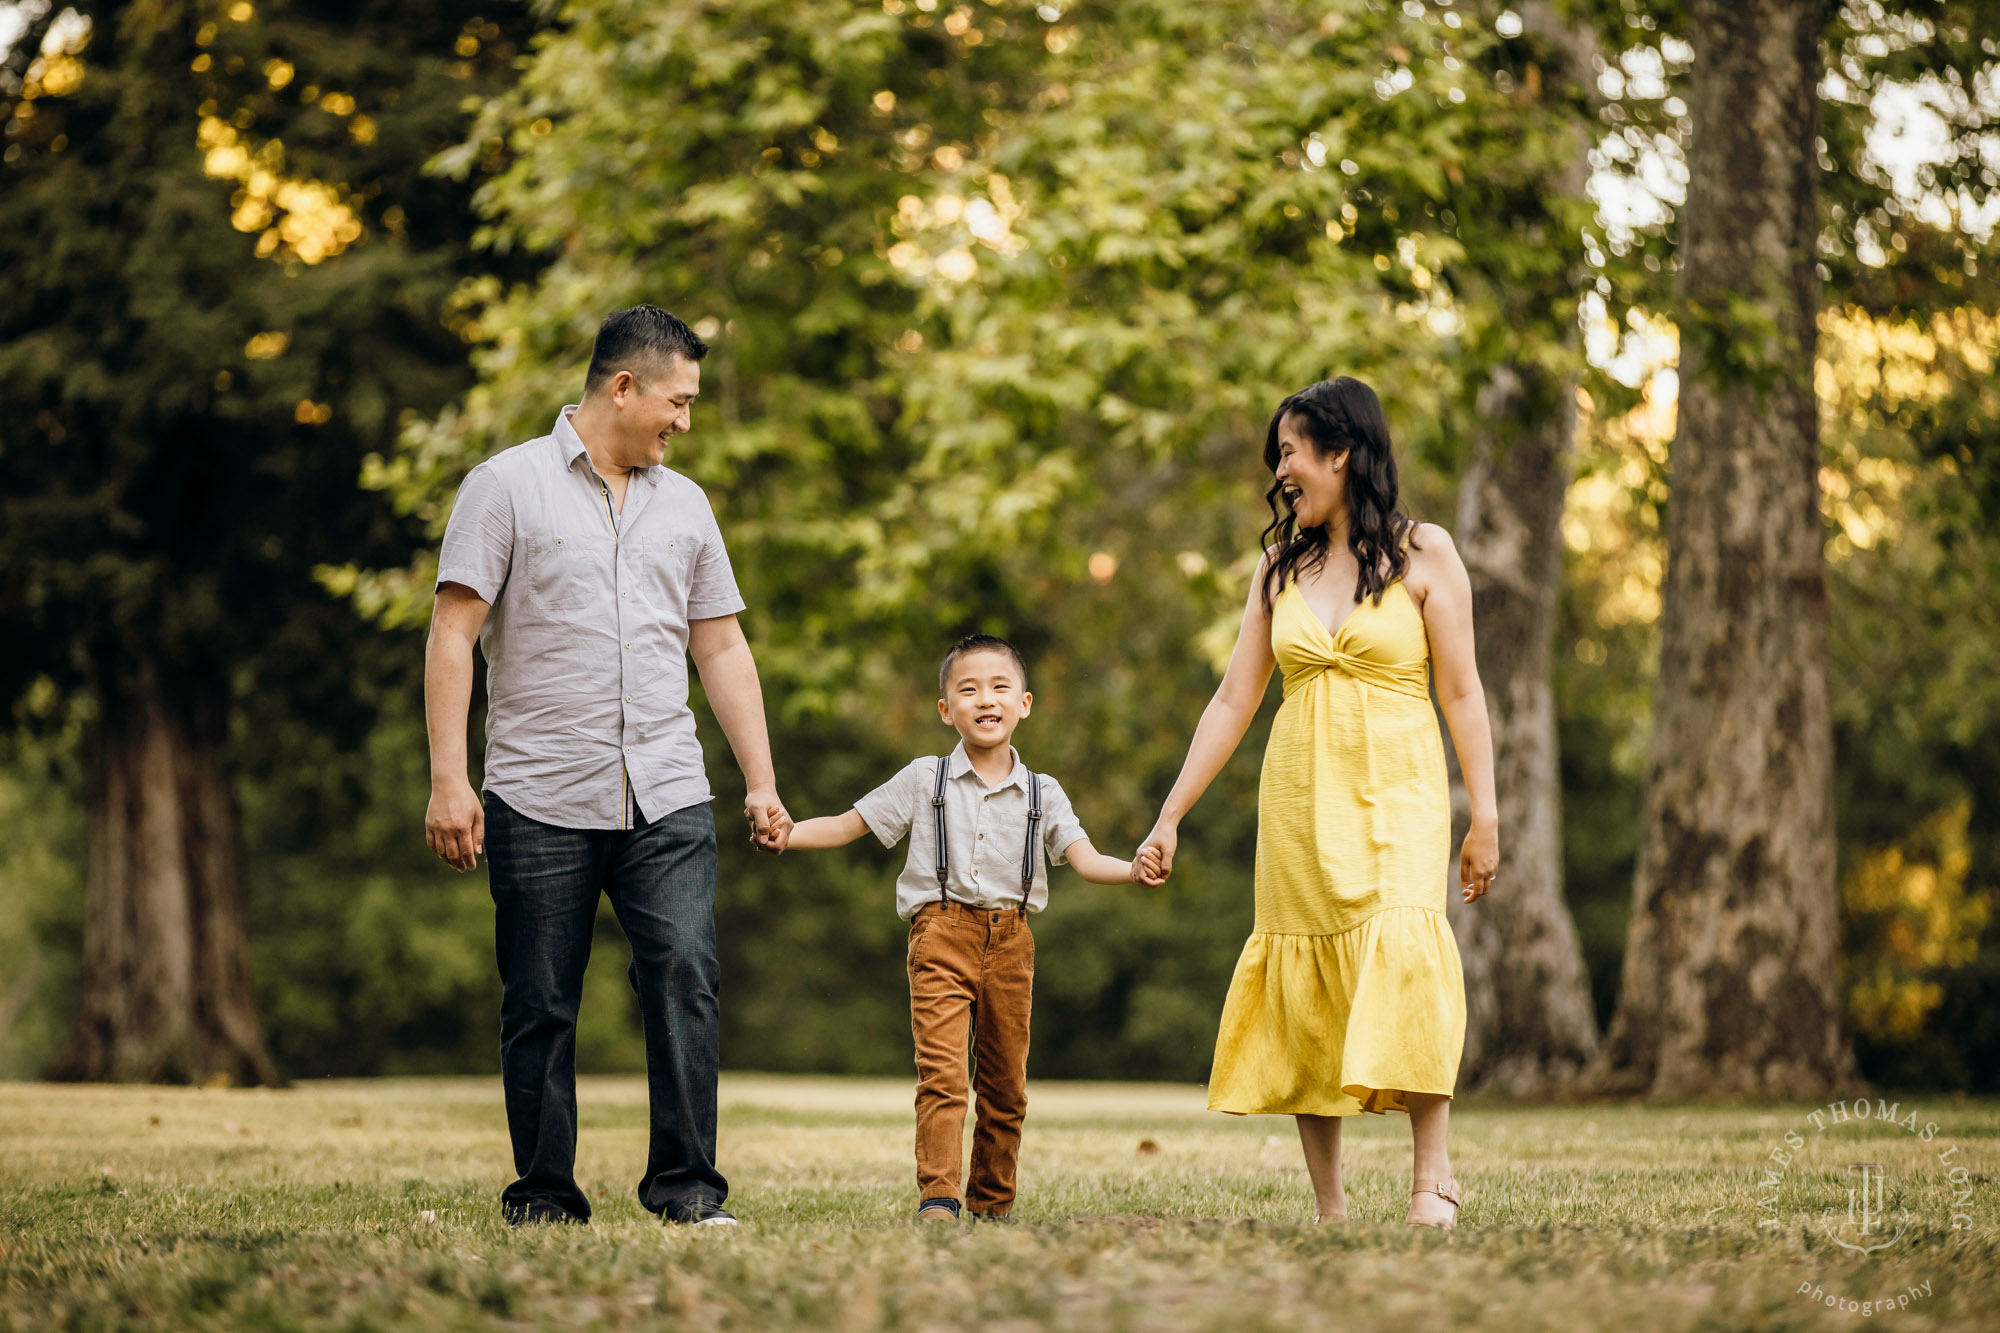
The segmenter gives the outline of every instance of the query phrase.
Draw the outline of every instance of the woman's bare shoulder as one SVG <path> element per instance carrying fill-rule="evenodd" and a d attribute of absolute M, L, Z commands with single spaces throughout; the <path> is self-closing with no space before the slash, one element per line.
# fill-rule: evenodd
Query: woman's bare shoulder
<path fill-rule="evenodd" d="M 1405 582 L 1420 604 L 1435 578 L 1459 566 L 1461 562 L 1449 531 L 1438 523 L 1418 522 L 1411 529 L 1408 555 L 1409 561 Z"/>
<path fill-rule="evenodd" d="M 1436 552 L 1456 550 L 1449 530 L 1439 524 L 1431 522 L 1416 522 L 1411 529 L 1412 559 L 1435 558 Z"/>

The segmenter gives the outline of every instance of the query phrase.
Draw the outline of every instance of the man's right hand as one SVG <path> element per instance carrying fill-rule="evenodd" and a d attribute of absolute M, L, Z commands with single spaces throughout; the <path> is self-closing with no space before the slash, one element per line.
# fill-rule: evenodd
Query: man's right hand
<path fill-rule="evenodd" d="M 467 780 L 463 776 L 435 781 L 426 816 L 426 841 L 437 855 L 460 872 L 474 870 L 484 842 L 484 812 L 479 797 Z"/>

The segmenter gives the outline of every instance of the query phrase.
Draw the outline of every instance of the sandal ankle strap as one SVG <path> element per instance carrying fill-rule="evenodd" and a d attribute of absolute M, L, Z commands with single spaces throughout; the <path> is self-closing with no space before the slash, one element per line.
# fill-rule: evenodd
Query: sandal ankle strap
<path fill-rule="evenodd" d="M 1412 1195 L 1429 1192 L 1433 1194 L 1456 1207 L 1460 1205 L 1458 1184 L 1455 1180 L 1418 1181 L 1411 1190 Z"/>

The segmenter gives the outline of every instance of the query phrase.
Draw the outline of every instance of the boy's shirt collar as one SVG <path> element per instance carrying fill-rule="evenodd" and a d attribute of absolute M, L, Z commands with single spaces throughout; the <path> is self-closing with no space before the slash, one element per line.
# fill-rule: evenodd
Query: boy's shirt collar
<path fill-rule="evenodd" d="M 955 781 L 970 774 L 977 776 L 962 739 L 950 755 L 948 776 Z M 1007 778 L 988 790 L 997 791 L 1013 786 L 1026 788 L 1026 770 L 1019 757 L 1018 752 L 1010 745 L 1009 750 L 1012 761 L 1012 767 Z M 985 779 L 979 778 L 983 787 Z"/>

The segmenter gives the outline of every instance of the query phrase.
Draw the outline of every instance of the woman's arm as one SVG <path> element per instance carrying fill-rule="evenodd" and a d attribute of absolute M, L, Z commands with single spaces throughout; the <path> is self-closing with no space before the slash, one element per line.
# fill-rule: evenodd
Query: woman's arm
<path fill-rule="evenodd" d="M 1064 852 L 1064 859 L 1088 882 L 1099 884 L 1119 884 L 1140 880 L 1133 861 L 1122 860 L 1096 851 L 1088 839 L 1084 837 L 1071 844 Z"/>
<path fill-rule="evenodd" d="M 1461 850 L 1462 901 L 1470 902 L 1488 892 L 1498 867 L 1498 817 L 1490 725 L 1483 687 L 1476 665 L 1470 580 L 1448 533 L 1439 526 L 1426 524 L 1420 534 L 1421 545 L 1412 549 L 1412 567 L 1424 585 L 1422 612 L 1430 644 L 1438 698 L 1454 742 L 1471 805 L 1471 825 Z"/>
<path fill-rule="evenodd" d="M 1202 795 L 1237 747 L 1259 708 L 1276 663 L 1270 644 L 1271 615 L 1263 603 L 1262 590 L 1270 557 L 1268 552 L 1258 565 L 1252 581 L 1239 634 L 1223 678 L 1201 718 L 1180 773 L 1153 828 L 1139 852 L 1140 872 L 1148 883 L 1163 880 L 1171 871 L 1180 820 Z"/>
<path fill-rule="evenodd" d="M 858 811 L 851 809 L 843 815 L 808 819 L 794 824 L 787 845 L 788 849 L 826 849 L 847 845 L 867 833 L 869 829 Z"/>

